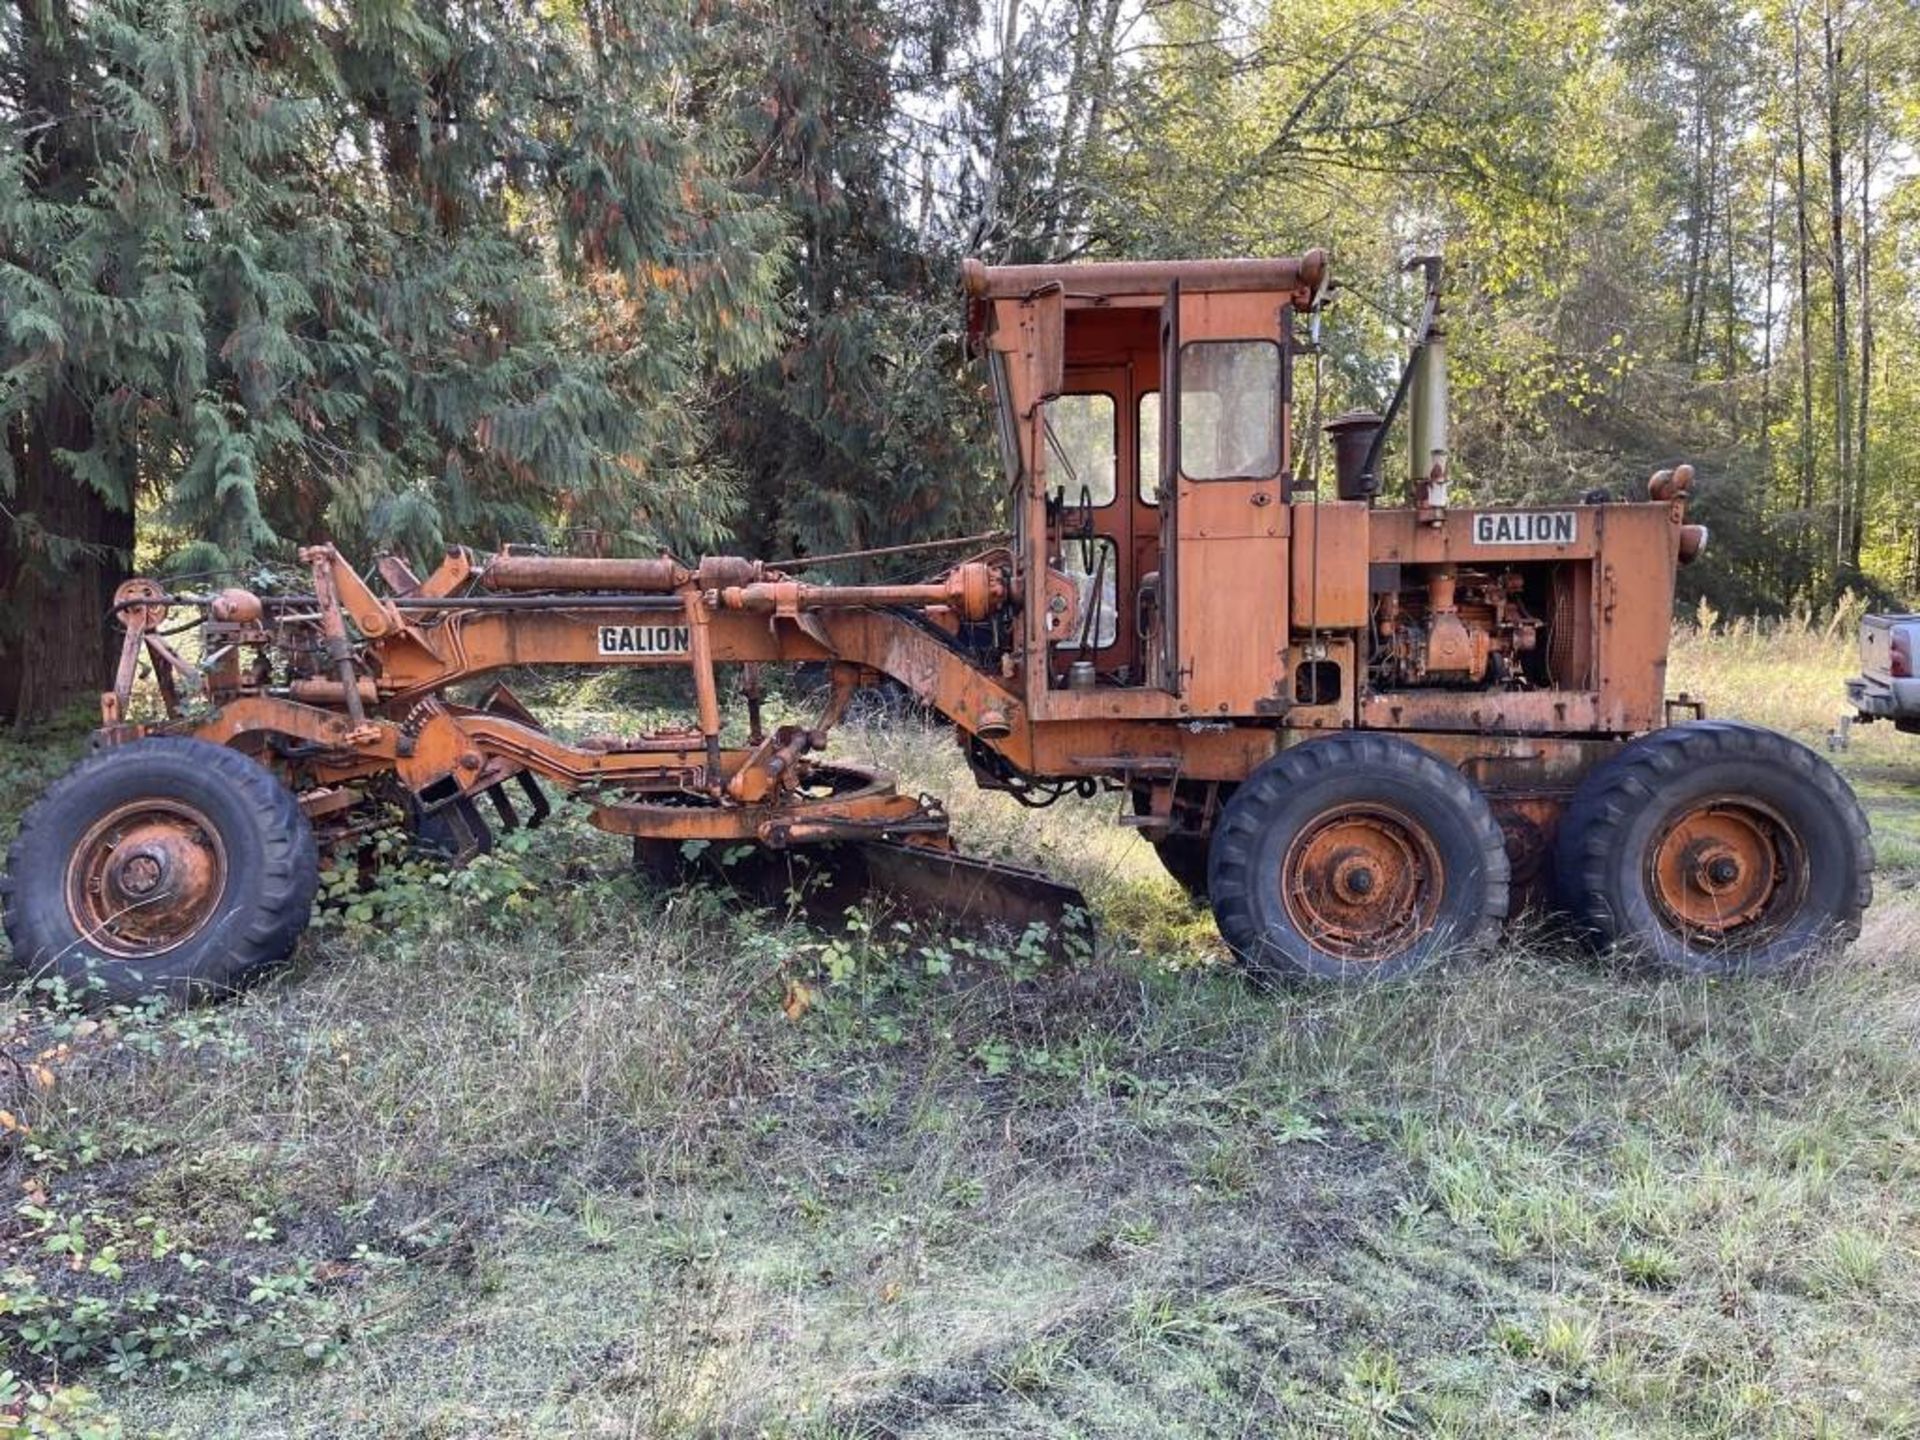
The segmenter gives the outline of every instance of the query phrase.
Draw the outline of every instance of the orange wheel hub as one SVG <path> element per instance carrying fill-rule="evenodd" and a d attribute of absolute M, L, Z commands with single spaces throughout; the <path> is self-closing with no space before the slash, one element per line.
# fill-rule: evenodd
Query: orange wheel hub
<path fill-rule="evenodd" d="M 156 581 L 144 578 L 136 578 L 119 585 L 114 596 L 115 612 L 123 626 L 130 626 L 137 620 L 145 629 L 156 629 L 165 622 L 169 614 L 165 589 Z"/>
<path fill-rule="evenodd" d="M 1654 841 L 1648 857 L 1649 891 L 1662 918 L 1676 929 L 1717 938 L 1764 923 L 1793 901 L 1804 888 L 1806 876 L 1803 851 L 1789 826 L 1770 810 L 1749 800 L 1718 799 L 1702 803 L 1678 816 Z"/>
<path fill-rule="evenodd" d="M 183 802 L 153 798 L 124 805 L 97 822 L 74 850 L 66 873 L 69 916 L 89 944 L 117 957 L 136 959 L 167 953 L 197 934 L 214 914 L 227 885 L 227 858 L 217 831 L 204 814 Z"/>
<path fill-rule="evenodd" d="M 1445 872 L 1432 839 L 1419 824 L 1390 806 L 1347 806 L 1317 818 L 1294 838 L 1281 864 L 1282 897 L 1291 923 L 1313 946 L 1337 957 L 1362 963 L 1377 961 L 1399 953 L 1434 926 L 1441 900 Z"/>

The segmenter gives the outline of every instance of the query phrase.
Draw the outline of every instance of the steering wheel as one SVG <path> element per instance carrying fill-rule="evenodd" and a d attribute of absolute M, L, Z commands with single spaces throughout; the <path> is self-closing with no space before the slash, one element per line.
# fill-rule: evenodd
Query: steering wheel
<path fill-rule="evenodd" d="M 1094 503 L 1089 485 L 1082 483 L 1077 506 L 1079 514 L 1075 529 L 1070 535 L 1063 520 L 1062 539 L 1074 538 L 1080 542 L 1083 573 L 1091 573 L 1094 569 L 1097 546 L 1097 539 L 1095 530 Z"/>

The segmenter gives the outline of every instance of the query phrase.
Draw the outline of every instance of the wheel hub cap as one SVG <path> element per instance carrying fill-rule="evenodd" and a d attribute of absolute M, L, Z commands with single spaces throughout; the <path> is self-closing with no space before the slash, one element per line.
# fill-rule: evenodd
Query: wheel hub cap
<path fill-rule="evenodd" d="M 227 859 L 216 829 L 200 811 L 180 801 L 152 800 L 123 805 L 93 825 L 74 851 L 66 873 L 69 916 L 90 944 L 116 957 L 135 959 L 167 953 L 197 934 L 215 914 L 226 885 Z"/>
<path fill-rule="evenodd" d="M 1366 964 L 1399 954 L 1431 928 L 1437 918 L 1444 871 L 1430 835 L 1409 817 L 1387 806 L 1347 806 L 1319 817 L 1294 838 L 1282 862 L 1281 893 L 1291 922 L 1316 948 L 1340 958 Z"/>
<path fill-rule="evenodd" d="M 1805 883 L 1804 855 L 1790 827 L 1774 811 L 1750 801 L 1725 799 L 1703 803 L 1681 814 L 1654 842 L 1649 857 L 1649 890 L 1664 921 L 1676 930 L 1717 938 L 1762 926 L 1794 906 Z"/>
<path fill-rule="evenodd" d="M 144 897 L 153 891 L 166 875 L 164 856 L 143 852 L 130 858 L 120 864 L 115 877 L 119 888 L 127 895 Z"/>

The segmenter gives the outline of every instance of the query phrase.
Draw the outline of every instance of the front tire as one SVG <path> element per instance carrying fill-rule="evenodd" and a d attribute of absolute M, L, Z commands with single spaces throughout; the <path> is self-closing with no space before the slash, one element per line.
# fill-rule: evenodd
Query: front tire
<path fill-rule="evenodd" d="M 1266 762 L 1235 792 L 1215 830 L 1209 857 L 1209 890 L 1221 934 L 1242 964 L 1260 977 L 1349 981 L 1397 979 L 1489 939 L 1509 908 L 1510 865 L 1500 828 L 1483 795 L 1456 769 L 1403 739 L 1350 732 L 1295 745 Z"/>
<path fill-rule="evenodd" d="M 292 793 L 254 759 L 226 747 L 185 737 L 155 737 L 102 751 L 76 766 L 27 811 L 10 852 L 0 898 L 15 973 L 58 976 L 71 991 L 125 1004 L 158 995 L 179 1000 L 239 990 L 290 953 L 307 923 L 318 882 L 317 852 L 311 828 Z"/>
<path fill-rule="evenodd" d="M 1681 973 L 1709 975 L 1778 973 L 1829 945 L 1856 938 L 1871 891 L 1872 854 L 1868 823 L 1849 786 L 1830 764 L 1805 746 L 1765 728 L 1732 721 L 1704 721 L 1670 727 L 1634 741 L 1586 778 L 1562 820 L 1555 851 L 1562 906 L 1594 945 L 1639 952 L 1658 966 Z"/>

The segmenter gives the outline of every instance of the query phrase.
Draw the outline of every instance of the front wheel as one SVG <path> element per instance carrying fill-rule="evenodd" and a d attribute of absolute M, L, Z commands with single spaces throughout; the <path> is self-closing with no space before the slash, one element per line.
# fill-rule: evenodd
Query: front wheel
<path fill-rule="evenodd" d="M 1266 762 L 1235 792 L 1214 832 L 1209 857 L 1209 892 L 1222 935 L 1240 962 L 1262 977 L 1349 980 L 1398 978 L 1486 941 L 1507 912 L 1511 869 L 1500 828 L 1484 797 L 1458 770 L 1402 739 L 1349 732 L 1296 745 Z"/>
<path fill-rule="evenodd" d="M 235 750 L 191 738 L 159 736 L 112 748 L 88 758 L 56 783 L 24 814 L 0 887 L 0 903 L 16 973 L 58 976 L 72 992 L 124 1003 L 158 995 L 177 999 L 237 990 L 288 955 L 307 922 L 319 879 L 315 837 L 296 799 L 266 768 Z"/>
<path fill-rule="evenodd" d="M 1866 819 L 1845 779 L 1809 748 L 1765 728 L 1732 721 L 1705 721 L 1674 726 L 1634 741 L 1587 777 L 1563 817 L 1555 848 L 1561 905 L 1595 945 L 1638 952 L 1663 968 L 1694 974 L 1775 973 L 1831 944 L 1856 937 L 1870 896 L 1873 859 Z"/>

